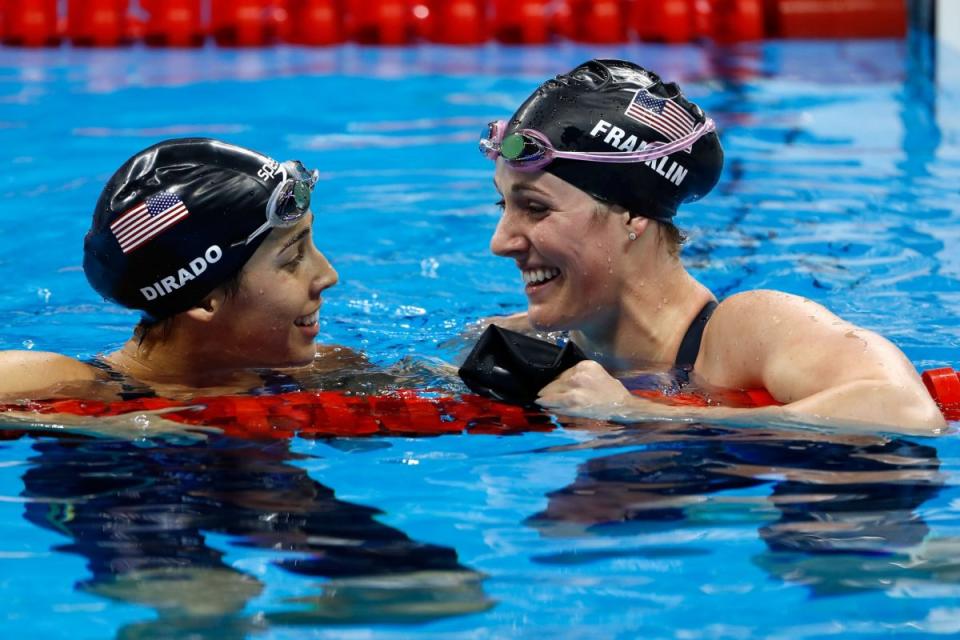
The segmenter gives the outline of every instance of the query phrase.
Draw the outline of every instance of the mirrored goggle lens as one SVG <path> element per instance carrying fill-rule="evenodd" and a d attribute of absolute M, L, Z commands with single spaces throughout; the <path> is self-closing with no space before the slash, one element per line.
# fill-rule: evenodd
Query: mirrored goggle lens
<path fill-rule="evenodd" d="M 273 213 L 280 222 L 289 222 L 297 220 L 303 216 L 309 208 L 311 199 L 312 184 L 308 181 L 296 180 L 290 180 L 280 187 L 281 191 L 277 198 L 275 209 Z"/>
<path fill-rule="evenodd" d="M 519 163 L 530 162 L 540 160 L 545 156 L 546 150 L 542 144 L 533 138 L 518 133 L 514 133 L 504 138 L 500 146 L 500 155 L 507 160 L 514 163 Z"/>
<path fill-rule="evenodd" d="M 499 155 L 499 149 L 502 136 L 502 129 L 500 121 L 495 121 L 488 124 L 486 135 L 482 137 L 479 143 L 479 151 L 490 160 L 495 160 Z"/>
<path fill-rule="evenodd" d="M 505 128 L 505 122 L 501 120 L 489 122 L 487 130 L 486 139 L 494 144 L 498 144 L 502 141 L 504 128 Z"/>
<path fill-rule="evenodd" d="M 309 170 L 298 160 L 296 161 L 292 161 L 294 175 L 289 177 L 292 179 L 309 183 L 311 187 L 316 183 L 318 176 L 318 172 Z"/>

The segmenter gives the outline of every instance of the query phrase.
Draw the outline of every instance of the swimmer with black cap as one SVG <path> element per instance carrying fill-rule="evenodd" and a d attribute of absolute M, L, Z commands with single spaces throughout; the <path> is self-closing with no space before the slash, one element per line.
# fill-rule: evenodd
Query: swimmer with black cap
<path fill-rule="evenodd" d="M 811 300 L 775 291 L 748 291 L 717 302 L 712 293 L 685 270 L 678 256 L 683 236 L 673 222 L 680 205 L 706 196 L 719 180 L 724 156 L 714 122 L 677 87 L 633 63 L 617 60 L 592 60 L 540 86 L 507 121 L 494 122 L 480 144 L 481 151 L 496 162 L 495 183 L 503 212 L 491 241 L 492 252 L 514 260 L 521 272 L 529 310 L 504 320 L 508 329 L 570 332 L 570 338 L 594 358 L 568 369 L 540 391 L 538 404 L 563 414 L 630 421 L 661 416 L 718 418 L 733 417 L 824 419 L 928 433 L 943 429 L 946 423 L 907 357 L 888 340 L 844 321 Z M 693 372 L 703 386 L 741 389 L 764 388 L 785 406 L 759 409 L 669 407 L 634 396 L 608 372 L 644 369 L 654 363 Z"/>
<path fill-rule="evenodd" d="M 121 350 L 86 363 L 59 354 L 11 351 L 0 354 L 0 394 L 29 394 L 63 385 L 111 379 L 122 382 L 126 393 L 172 393 L 200 388 L 233 391 L 255 388 L 265 375 L 252 370 L 336 366 L 344 351 L 316 344 L 322 292 L 337 282 L 337 274 L 312 241 L 310 199 L 318 175 L 297 161 L 279 162 L 254 151 L 211 139 L 188 138 L 163 141 L 134 155 L 112 176 L 100 194 L 84 244 L 84 271 L 93 288 L 107 299 L 141 312 L 143 319 Z"/>

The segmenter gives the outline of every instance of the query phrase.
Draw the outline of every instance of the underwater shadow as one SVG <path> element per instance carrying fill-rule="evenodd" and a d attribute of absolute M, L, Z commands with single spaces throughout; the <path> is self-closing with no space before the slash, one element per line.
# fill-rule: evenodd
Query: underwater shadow
<path fill-rule="evenodd" d="M 482 590 L 484 576 L 461 564 L 454 549 L 415 540 L 378 520 L 380 510 L 338 499 L 333 490 L 312 479 L 296 462 L 306 457 L 291 451 L 287 441 L 267 442 L 216 436 L 194 443 L 137 442 L 68 436 L 37 438 L 24 476 L 25 520 L 68 537 L 55 551 L 84 556 L 91 576 L 76 585 L 76 589 L 121 603 L 141 605 L 155 610 L 158 619 L 129 624 L 118 632 L 118 638 L 242 638 L 275 625 L 413 624 L 490 609 L 493 603 Z M 229 550 L 217 549 L 216 535 L 228 536 Z M 286 577 L 278 584 L 272 567 L 279 568 Z M 224 557 L 235 548 L 242 561 Z M 289 587 L 299 577 L 304 582 Z"/>
<path fill-rule="evenodd" d="M 939 493 L 945 483 L 935 447 L 907 439 L 765 429 L 653 423 L 596 440 L 595 447 L 631 447 L 629 451 L 594 458 L 582 464 L 573 483 L 549 494 L 546 508 L 525 521 L 546 537 L 629 536 L 670 533 L 714 527 L 754 527 L 768 549 L 752 559 L 754 563 L 780 582 L 805 585 L 815 597 L 869 590 L 890 590 L 907 583 L 960 583 L 960 563 L 953 552 L 960 544 L 927 538 L 930 530 L 920 514 L 920 507 Z M 707 553 L 701 548 L 681 541 L 674 545 L 659 543 L 653 547 L 642 544 L 586 554 L 574 552 L 538 556 L 534 561 L 550 564 L 584 563 L 620 557 L 680 557 Z"/>

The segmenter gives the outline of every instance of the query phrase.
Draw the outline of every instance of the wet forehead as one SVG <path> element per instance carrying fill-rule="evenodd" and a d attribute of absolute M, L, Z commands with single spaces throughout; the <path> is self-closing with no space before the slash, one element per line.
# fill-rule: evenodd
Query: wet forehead
<path fill-rule="evenodd" d="M 308 212 L 296 225 L 288 228 L 277 228 L 273 229 L 265 244 L 267 244 L 280 250 L 294 244 L 307 235 L 312 227 L 314 217 L 312 212 Z"/>
<path fill-rule="evenodd" d="M 566 201 L 578 201 L 582 199 L 594 200 L 593 198 L 581 190 L 558 177 L 545 171 L 529 172 L 522 172 L 511 168 L 502 161 L 498 161 L 494 177 L 494 183 L 499 192 L 504 195 L 520 192 L 536 192 L 548 197 Z"/>

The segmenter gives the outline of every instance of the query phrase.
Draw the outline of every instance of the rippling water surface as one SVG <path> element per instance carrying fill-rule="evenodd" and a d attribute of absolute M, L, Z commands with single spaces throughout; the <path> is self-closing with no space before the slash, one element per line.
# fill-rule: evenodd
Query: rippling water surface
<path fill-rule="evenodd" d="M 514 435 L 255 440 L 218 435 L 144 437 L 131 422 L 124 438 L 93 438 L 73 432 L 24 434 L 13 424 L 0 428 L 0 627 L 4 637 L 157 638 L 563 637 L 796 638 L 950 635 L 960 633 L 960 522 L 956 436 L 932 439 L 822 433 L 818 430 L 728 425 L 535 425 Z M 497 217 L 490 167 L 474 148 L 486 122 L 506 115 L 543 79 L 596 55 L 628 56 L 676 81 L 719 122 L 728 158 L 718 190 L 682 213 L 678 221 L 691 235 L 684 257 L 691 270 L 720 296 L 765 286 L 805 295 L 894 340 L 919 368 L 960 364 L 960 110 L 959 83 L 945 79 L 938 88 L 908 60 L 902 42 L 777 43 L 730 49 L 649 46 L 624 49 L 366 49 L 227 51 L 0 51 L 0 347 L 51 350 L 87 357 L 120 346 L 136 318 L 93 295 L 80 270 L 80 242 L 100 186 L 120 161 L 161 137 L 215 136 L 321 168 L 315 237 L 342 277 L 325 302 L 321 339 L 364 350 L 379 364 L 454 357 L 453 340 L 477 316 L 520 310 L 524 302 L 515 268 L 486 250 Z M 940 65 L 956 68 L 956 57 L 944 52 Z"/>

